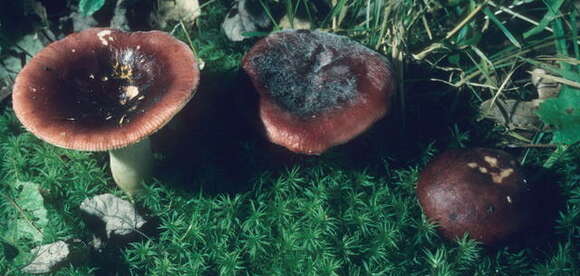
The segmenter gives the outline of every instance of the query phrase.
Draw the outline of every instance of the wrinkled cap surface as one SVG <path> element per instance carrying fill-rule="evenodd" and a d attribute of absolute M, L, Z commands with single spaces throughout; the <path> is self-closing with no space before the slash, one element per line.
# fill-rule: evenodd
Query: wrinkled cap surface
<path fill-rule="evenodd" d="M 467 232 L 470 237 L 488 245 L 492 245 L 505 240 L 510 235 L 522 229 L 528 218 L 529 208 L 529 190 L 524 177 L 515 159 L 509 154 L 500 150 L 481 148 L 459 149 L 449 150 L 441 154 L 431 161 L 421 173 L 417 185 L 417 195 L 425 215 L 433 222 L 437 223 L 442 234 L 449 239 L 454 240 L 462 237 Z"/>
<path fill-rule="evenodd" d="M 13 105 L 15 113 L 26 129 L 48 143 L 65 148 L 92 151 L 101 151 L 121 148 L 145 138 L 162 127 L 190 100 L 199 81 L 199 72 L 194 55 L 187 45 L 164 32 L 157 31 L 128 33 L 106 28 L 94 28 L 72 34 L 63 39 L 50 44 L 30 60 L 17 76 L 13 91 Z"/>
<path fill-rule="evenodd" d="M 388 112 L 395 85 L 395 81 L 387 61 L 383 56 L 346 37 L 318 31 L 290 30 L 272 34 L 258 42 L 245 56 L 242 63 L 243 68 L 259 95 L 259 115 L 268 137 L 272 142 L 283 146 L 294 152 L 309 154 L 320 154 L 332 146 L 345 143 L 364 131 Z"/>

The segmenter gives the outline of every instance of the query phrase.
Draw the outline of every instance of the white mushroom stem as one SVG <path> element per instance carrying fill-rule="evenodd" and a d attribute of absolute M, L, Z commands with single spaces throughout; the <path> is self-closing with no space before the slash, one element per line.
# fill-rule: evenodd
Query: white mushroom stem
<path fill-rule="evenodd" d="M 149 138 L 146 138 L 141 141 L 123 148 L 109 151 L 111 172 L 114 179 L 118 186 L 130 196 L 132 196 L 140 190 L 143 180 L 150 176 L 153 162 L 153 160 Z"/>

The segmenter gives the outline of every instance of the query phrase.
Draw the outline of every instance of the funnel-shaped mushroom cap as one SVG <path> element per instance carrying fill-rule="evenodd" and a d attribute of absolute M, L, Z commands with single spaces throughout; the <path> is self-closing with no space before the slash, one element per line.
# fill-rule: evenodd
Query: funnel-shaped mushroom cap
<path fill-rule="evenodd" d="M 120 148 L 136 142 L 155 132 L 168 122 L 191 98 L 199 80 L 199 71 L 193 54 L 188 46 L 166 33 L 158 31 L 129 33 L 105 28 L 95 28 L 72 34 L 63 39 L 50 44 L 30 60 L 18 75 L 13 89 L 13 105 L 16 115 L 27 129 L 41 139 L 60 147 L 79 150 L 98 151 Z"/>
<path fill-rule="evenodd" d="M 244 57 L 242 66 L 259 95 L 259 115 L 268 137 L 272 142 L 283 146 L 294 152 L 309 154 L 320 154 L 330 147 L 345 143 L 364 131 L 388 112 L 395 85 L 395 81 L 386 59 L 381 55 L 346 37 L 317 31 L 291 30 L 272 34 L 258 42 Z"/>

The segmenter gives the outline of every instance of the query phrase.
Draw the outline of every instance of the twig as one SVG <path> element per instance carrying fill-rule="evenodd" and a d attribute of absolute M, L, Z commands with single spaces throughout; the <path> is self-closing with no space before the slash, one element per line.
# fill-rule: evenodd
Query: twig
<path fill-rule="evenodd" d="M 562 62 L 567 63 L 571 65 L 580 65 L 580 60 L 570 57 L 563 57 L 543 56 L 538 56 L 537 59 L 543 61 L 558 62 Z"/>
<path fill-rule="evenodd" d="M 559 145 L 553 144 L 507 144 L 509 145 L 505 145 L 509 148 L 554 148 L 558 146 Z"/>
<path fill-rule="evenodd" d="M 509 72 L 505 79 L 500 86 L 498 90 L 493 97 L 490 104 L 488 111 L 489 112 L 491 111 L 492 107 L 500 94 L 501 94 L 507 84 L 511 78 L 511 77 L 515 71 L 516 70 L 513 70 Z"/>
<path fill-rule="evenodd" d="M 502 11 L 511 15 L 517 18 L 527 22 L 533 25 L 538 26 L 539 24 L 538 22 L 531 19 L 516 12 L 515 12 L 508 8 L 500 5 L 495 4 L 493 1 L 489 1 L 489 5 L 499 9 L 501 11 L 495 12 L 496 15 L 501 13 Z M 553 33 L 553 30 L 549 27 L 545 27 L 544 29 L 548 31 Z"/>
<path fill-rule="evenodd" d="M 474 9 L 474 10 L 449 32 L 447 34 L 444 39 L 447 40 L 454 36 L 457 32 L 458 32 L 474 17 L 486 6 L 488 1 L 485 2 L 480 4 Z"/>
<path fill-rule="evenodd" d="M 443 40 L 448 40 L 456 34 L 472 19 L 487 5 L 487 1 L 480 4 L 472 11 L 461 21 L 450 31 L 447 33 Z M 418 53 L 412 55 L 415 59 L 420 60 L 424 58 L 431 52 L 437 49 L 445 47 L 441 42 L 435 42 L 422 50 Z"/>
<path fill-rule="evenodd" d="M 417 60 L 421 60 L 425 58 L 428 54 L 435 50 L 443 48 L 446 48 L 442 43 L 436 42 L 423 49 L 422 51 L 416 54 L 412 54 L 412 57 L 416 59 Z"/>
<path fill-rule="evenodd" d="M 422 22 L 429 38 L 429 40 L 432 40 L 433 38 L 433 36 L 427 21 L 426 17 L 423 15 L 422 17 L 421 15 Z"/>
<path fill-rule="evenodd" d="M 497 60 L 495 63 L 497 64 L 512 59 L 516 54 L 519 55 L 523 55 L 529 52 L 543 48 L 550 46 L 554 44 L 554 41 L 548 41 L 548 42 L 537 45 L 529 48 L 518 53 L 513 54 Z M 454 84 L 453 86 L 458 87 L 462 86 L 467 82 L 468 82 L 473 78 L 477 76 L 482 73 L 480 71 L 476 71 L 472 73 L 463 78 Z"/>
<path fill-rule="evenodd" d="M 527 71 L 527 73 L 546 79 L 564 84 L 572 87 L 579 88 L 580 88 L 580 83 L 569 80 L 564 78 L 558 77 L 548 74 L 540 72 L 537 72 Z"/>

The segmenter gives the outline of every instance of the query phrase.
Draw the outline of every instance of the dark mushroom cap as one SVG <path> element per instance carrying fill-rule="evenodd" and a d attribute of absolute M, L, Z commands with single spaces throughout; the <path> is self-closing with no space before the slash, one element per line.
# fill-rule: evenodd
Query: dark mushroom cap
<path fill-rule="evenodd" d="M 421 172 L 417 187 L 417 195 L 424 212 L 429 219 L 439 225 L 440 232 L 450 240 L 461 238 L 466 232 L 473 238 L 485 244 L 490 245 L 498 243 L 519 230 L 526 224 L 528 209 L 528 189 L 526 183 L 514 158 L 504 151 L 482 148 L 463 150 L 450 150 L 441 154 L 428 164 L 426 168 Z"/>
<path fill-rule="evenodd" d="M 345 143 L 364 131 L 388 112 L 395 85 L 395 81 L 386 59 L 381 55 L 346 37 L 318 31 L 291 30 L 274 33 L 256 43 L 243 59 L 242 66 L 251 81 L 259 96 L 259 115 L 269 139 L 274 143 L 285 147 L 292 151 L 307 154 L 320 154 L 330 147 Z"/>
<path fill-rule="evenodd" d="M 65 148 L 92 151 L 101 151 L 125 147 L 150 135 L 166 124 L 191 98 L 199 80 L 199 72 L 195 58 L 188 46 L 166 33 L 158 31 L 129 33 L 106 28 L 93 28 L 81 32 L 72 34 L 61 40 L 52 43 L 43 49 L 26 64 L 16 79 L 13 92 L 13 105 L 15 113 L 25 128 L 46 142 Z"/>

